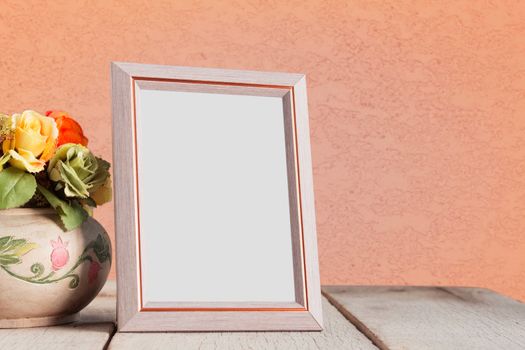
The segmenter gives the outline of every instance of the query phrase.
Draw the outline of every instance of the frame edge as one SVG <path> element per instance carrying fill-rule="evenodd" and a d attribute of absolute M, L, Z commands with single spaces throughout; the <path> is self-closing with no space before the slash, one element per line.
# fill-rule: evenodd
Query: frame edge
<path fill-rule="evenodd" d="M 298 148 L 298 160 L 301 165 L 299 169 L 299 174 L 301 181 L 301 202 L 303 214 L 304 250 L 306 266 L 305 270 L 307 285 L 309 310 L 321 329 L 323 325 L 322 304 L 322 297 L 321 293 L 317 239 L 316 220 L 314 188 L 310 136 L 308 107 L 306 83 L 306 76 L 303 75 L 299 82 L 294 87 L 294 98 L 297 128 Z"/>
<path fill-rule="evenodd" d="M 137 264 L 133 262 L 137 259 L 136 250 L 128 248 L 135 247 L 134 238 L 136 231 L 134 174 L 134 157 L 133 140 L 134 136 L 132 124 L 131 89 L 131 75 L 118 64 L 111 62 L 111 71 L 112 111 L 113 135 L 113 165 L 115 228 L 116 267 L 117 273 L 117 327 L 124 325 L 136 316 L 139 310 L 138 293 Z M 124 285 L 129 286 L 125 289 L 120 287 Z"/>
<path fill-rule="evenodd" d="M 313 182 L 305 75 L 301 74 L 229 70 L 210 68 L 175 67 L 115 62 L 111 62 L 111 70 L 113 137 L 113 169 L 115 189 L 115 238 L 117 254 L 117 286 L 127 286 L 117 289 L 117 326 L 119 331 L 124 332 L 185 331 L 255 331 L 259 330 L 268 331 L 319 331 L 323 329 L 322 308 L 317 247 Z M 140 311 L 140 288 L 138 278 L 137 226 L 139 218 L 136 217 L 136 182 L 134 171 L 136 166 L 134 145 L 132 88 L 133 78 L 142 74 L 151 77 L 174 79 L 181 78 L 202 79 L 206 81 L 275 84 L 283 84 L 292 88 L 294 92 L 293 101 L 296 111 L 298 160 L 301 164 L 298 175 L 302 180 L 301 192 L 304 220 L 303 254 L 306 265 L 305 271 L 309 310 L 302 312 L 282 312 L 282 319 L 298 321 L 298 324 L 274 325 L 249 320 L 246 328 L 242 320 L 233 318 L 230 323 L 222 326 L 217 322 L 210 326 L 196 324 L 192 327 L 181 326 L 179 316 L 190 317 L 186 311 L 166 318 L 180 323 L 175 326 L 161 326 L 146 313 Z M 281 319 L 280 315 L 264 312 L 268 316 Z M 223 323 L 226 313 L 219 318 Z M 258 316 L 264 316 L 262 312 L 258 312 Z M 200 314 L 202 318 L 211 317 Z"/>

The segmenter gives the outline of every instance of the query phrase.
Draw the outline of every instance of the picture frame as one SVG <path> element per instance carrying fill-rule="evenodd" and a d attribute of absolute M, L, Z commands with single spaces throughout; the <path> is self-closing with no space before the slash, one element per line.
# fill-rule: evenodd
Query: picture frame
<path fill-rule="evenodd" d="M 117 303 L 118 331 L 123 332 L 208 331 L 322 331 L 322 315 L 306 86 L 306 76 L 298 74 L 168 66 L 113 62 L 111 66 L 112 88 L 114 188 L 118 298 Z"/>

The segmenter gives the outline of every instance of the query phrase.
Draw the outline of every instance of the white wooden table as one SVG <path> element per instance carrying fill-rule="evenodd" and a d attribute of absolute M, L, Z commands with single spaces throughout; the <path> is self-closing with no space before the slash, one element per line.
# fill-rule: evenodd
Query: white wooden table
<path fill-rule="evenodd" d="M 323 288 L 325 327 L 324 332 L 307 332 L 197 333 L 116 333 L 115 319 L 116 287 L 114 282 L 110 281 L 96 300 L 82 312 L 80 322 L 64 326 L 0 331 L 0 350 L 19 349 L 72 349 L 77 350 L 118 349 L 202 349 L 350 349 L 491 349 L 525 349 L 525 304 L 518 302 L 485 289 L 470 288 L 414 287 L 366 287 L 332 286 Z"/>

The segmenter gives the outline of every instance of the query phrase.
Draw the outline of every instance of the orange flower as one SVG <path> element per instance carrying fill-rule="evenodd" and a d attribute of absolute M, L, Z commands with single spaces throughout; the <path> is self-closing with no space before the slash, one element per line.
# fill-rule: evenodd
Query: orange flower
<path fill-rule="evenodd" d="M 80 144 L 87 147 L 88 139 L 84 135 L 81 127 L 67 112 L 61 111 L 57 111 L 53 110 L 48 112 L 47 110 L 46 115 L 55 119 L 59 132 L 57 147 L 69 143 Z"/>

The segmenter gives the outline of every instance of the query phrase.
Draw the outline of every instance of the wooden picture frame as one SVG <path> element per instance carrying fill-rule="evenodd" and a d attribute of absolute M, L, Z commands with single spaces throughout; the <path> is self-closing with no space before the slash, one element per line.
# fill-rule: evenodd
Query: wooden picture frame
<path fill-rule="evenodd" d="M 297 74 L 165 66 L 128 63 L 111 63 L 112 85 L 113 151 L 115 198 L 115 212 L 118 300 L 118 330 L 124 332 L 187 331 L 317 331 L 322 329 L 322 316 L 316 233 L 313 185 L 305 75 Z M 141 207 L 139 175 L 141 171 L 137 146 L 137 93 L 141 89 L 178 91 L 279 97 L 282 101 L 282 107 L 288 190 L 291 240 L 293 265 L 293 283 L 295 290 L 295 300 L 291 302 L 167 302 L 144 302 L 141 242 L 149 236 L 144 231 L 141 239 Z"/>

